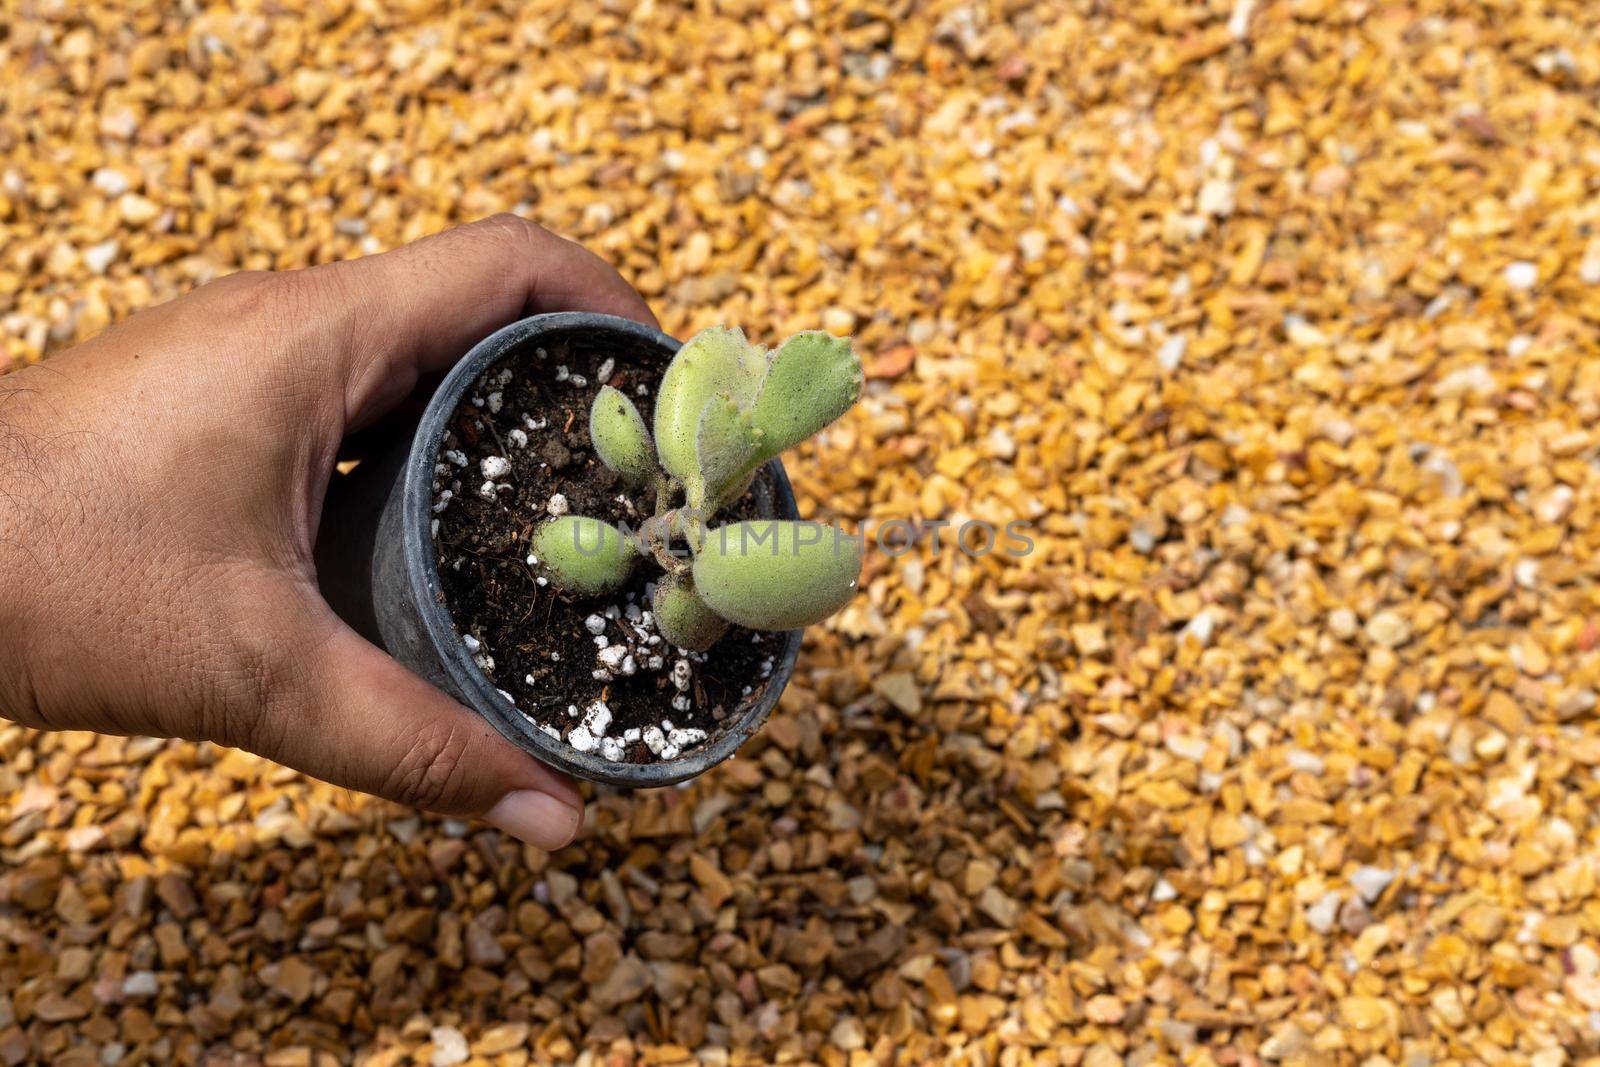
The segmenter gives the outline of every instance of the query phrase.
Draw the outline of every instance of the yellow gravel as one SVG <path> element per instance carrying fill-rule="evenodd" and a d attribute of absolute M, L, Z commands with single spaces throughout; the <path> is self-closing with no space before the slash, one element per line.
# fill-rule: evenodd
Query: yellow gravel
<path fill-rule="evenodd" d="M 0 731 L 0 1063 L 632 1063 L 1313 1064 L 1578 1063 L 1600 1056 L 1600 738 L 1596 506 L 1600 477 L 1600 9 L 1585 0 L 1479 3 L 1249 0 L 1022 3 L 425 3 L 82 4 L 13 0 L 0 6 L 0 364 L 29 362 L 219 273 L 354 257 L 496 210 L 520 210 L 615 261 L 679 335 L 723 321 L 765 338 L 819 325 L 857 335 L 873 380 L 858 411 L 789 463 L 806 512 L 855 520 L 1031 521 L 1034 552 L 972 561 L 945 549 L 871 558 L 863 595 L 812 639 L 778 716 L 738 758 L 683 791 L 597 795 L 580 844 L 547 858 L 488 830 L 369 802 L 237 753 L 176 743 Z"/>

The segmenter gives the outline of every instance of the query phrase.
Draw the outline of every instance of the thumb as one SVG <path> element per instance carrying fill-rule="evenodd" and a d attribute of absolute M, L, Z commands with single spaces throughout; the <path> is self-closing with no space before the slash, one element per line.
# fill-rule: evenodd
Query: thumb
<path fill-rule="evenodd" d="M 576 836 L 584 804 L 571 780 L 517 749 L 484 720 L 368 642 L 330 615 L 329 638 L 305 653 L 297 671 L 302 681 L 289 699 L 267 712 L 274 728 L 261 732 L 259 753 L 324 780 L 408 805 L 440 813 L 477 816 L 525 843 L 550 851 L 564 846 Z"/>

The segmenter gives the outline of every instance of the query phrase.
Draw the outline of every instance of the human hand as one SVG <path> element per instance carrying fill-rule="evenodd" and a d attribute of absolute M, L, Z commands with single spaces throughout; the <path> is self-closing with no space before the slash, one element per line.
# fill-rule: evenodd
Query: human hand
<path fill-rule="evenodd" d="M 0 378 L 0 714 L 32 727 L 203 739 L 252 751 L 328 781 L 442 813 L 477 815 L 531 845 L 557 849 L 575 835 L 583 805 L 571 782 L 513 747 L 480 718 L 361 638 L 334 614 L 319 592 L 312 557 L 320 515 L 341 442 L 407 398 L 423 374 L 444 370 L 493 329 L 531 312 L 590 309 L 655 323 L 644 301 L 596 255 L 508 214 L 437 235 L 386 254 L 299 271 L 234 274 L 153 309 L 49 361 Z"/>

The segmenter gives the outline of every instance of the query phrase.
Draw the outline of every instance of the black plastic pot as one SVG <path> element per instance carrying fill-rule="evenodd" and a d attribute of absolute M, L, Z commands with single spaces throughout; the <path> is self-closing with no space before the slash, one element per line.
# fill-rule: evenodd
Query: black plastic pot
<path fill-rule="evenodd" d="M 645 344 L 671 356 L 681 344 L 666 334 L 624 318 L 590 313 L 556 313 L 531 317 L 504 327 L 477 344 L 438 386 L 413 433 L 395 440 L 384 453 L 367 458 L 330 493 L 317 550 L 319 581 L 330 603 L 346 621 L 402 663 L 480 714 L 508 739 L 541 760 L 574 776 L 621 787 L 659 787 L 692 778 L 731 756 L 765 721 L 792 675 L 801 642 L 801 630 L 787 632 L 770 678 L 749 680 L 755 689 L 723 729 L 698 748 L 672 760 L 643 764 L 616 763 L 574 749 L 542 732 L 507 700 L 472 661 L 443 601 L 430 526 L 434 466 L 450 419 L 474 383 L 487 370 L 521 349 L 550 345 L 564 334 L 612 335 L 623 349 Z M 753 487 L 761 517 L 793 519 L 799 516 L 782 463 L 773 459 Z"/>

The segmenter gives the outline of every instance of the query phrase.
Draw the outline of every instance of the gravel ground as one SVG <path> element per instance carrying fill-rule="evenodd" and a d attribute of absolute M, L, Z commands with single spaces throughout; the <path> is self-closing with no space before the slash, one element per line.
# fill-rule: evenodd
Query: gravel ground
<path fill-rule="evenodd" d="M 858 410 L 789 463 L 805 512 L 844 519 L 1031 520 L 1036 549 L 1026 557 L 874 554 L 857 602 L 812 637 L 778 715 L 740 757 L 684 790 L 596 795 L 579 844 L 547 857 L 480 827 L 401 811 L 209 746 L 0 729 L 0 1062 L 101 1063 L 1067 1064 L 1569 1064 L 1600 1056 L 1600 749 L 1596 500 L 1600 484 L 1600 10 L 1593 4 L 1246 0 L 1031 3 L 780 2 L 455 5 L 299 0 L 223 5 L 9 1 L 0 20 L 0 365 L 30 362 L 216 274 L 357 256 L 496 210 L 520 210 L 617 262 L 679 335 L 722 321 L 766 339 L 818 325 L 857 335 L 873 378 Z"/>

